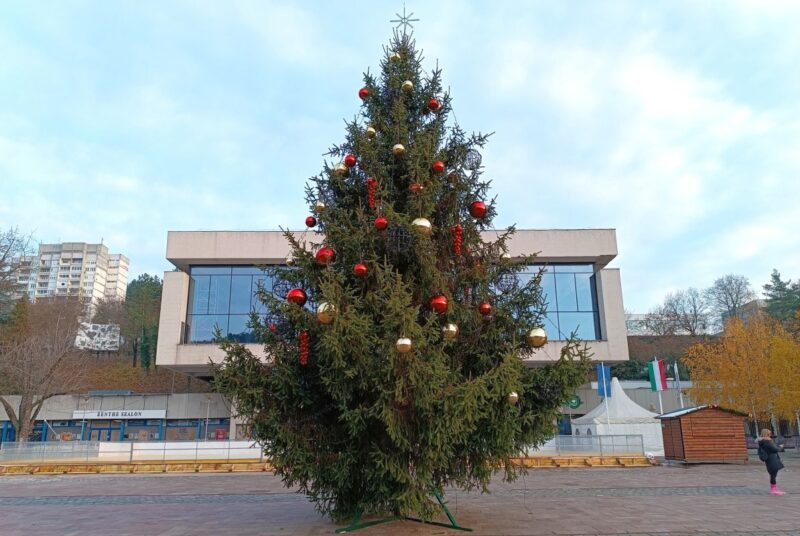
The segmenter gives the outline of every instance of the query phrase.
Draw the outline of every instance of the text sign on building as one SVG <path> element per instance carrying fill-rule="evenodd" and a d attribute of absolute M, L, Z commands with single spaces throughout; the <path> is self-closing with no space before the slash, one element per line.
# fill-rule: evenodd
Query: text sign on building
<path fill-rule="evenodd" d="M 85 419 L 89 420 L 96 419 L 112 419 L 116 420 L 133 419 L 164 419 L 166 416 L 166 410 L 107 410 L 91 411 L 75 410 L 73 413 L 73 419 Z"/>

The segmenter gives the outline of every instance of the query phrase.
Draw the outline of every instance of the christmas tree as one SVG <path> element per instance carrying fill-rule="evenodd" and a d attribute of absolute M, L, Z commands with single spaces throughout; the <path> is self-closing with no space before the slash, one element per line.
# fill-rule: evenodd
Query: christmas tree
<path fill-rule="evenodd" d="M 587 377 L 587 348 L 575 341 L 566 342 L 560 360 L 538 368 L 527 367 L 522 360 L 547 340 L 542 326 L 546 309 L 539 284 L 541 274 L 524 283 L 515 275 L 528 267 L 534 257 L 510 258 L 507 245 L 515 229 L 490 233 L 496 203 L 487 199 L 489 182 L 482 180 L 481 152 L 487 135 L 466 133 L 448 119 L 452 103 L 438 69 L 426 74 L 411 35 L 395 31 L 381 63 L 380 78 L 365 73 L 360 114 L 347 125 L 346 140 L 328 151 L 333 160 L 306 187 L 306 197 L 313 213 L 305 220 L 313 235 L 285 232 L 292 250 L 286 267 L 269 267 L 275 285 L 259 293 L 269 312 L 266 319 L 253 315 L 252 324 L 269 358 L 262 362 L 240 344 L 222 341 L 227 357 L 215 371 L 216 388 L 230 397 L 287 486 L 297 486 L 321 511 L 338 519 L 366 512 L 416 513 L 427 520 L 437 512 L 434 497 L 448 486 L 485 489 L 493 473 L 501 469 L 509 480 L 517 475 L 512 458 L 552 437 L 561 407 Z"/>

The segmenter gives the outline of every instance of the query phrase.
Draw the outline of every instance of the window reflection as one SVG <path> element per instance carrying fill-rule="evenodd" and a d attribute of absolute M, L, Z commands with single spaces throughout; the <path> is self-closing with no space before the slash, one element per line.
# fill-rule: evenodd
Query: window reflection
<path fill-rule="evenodd" d="M 267 312 L 257 294 L 260 285 L 268 293 L 272 288 L 272 279 L 258 266 L 192 266 L 190 270 L 190 287 L 187 319 L 189 338 L 187 342 L 198 343 L 207 343 L 214 342 L 216 329 L 219 328 L 222 335 L 239 342 L 255 342 L 255 337 L 250 326 L 250 314 L 253 310 L 259 315 Z"/>
<path fill-rule="evenodd" d="M 573 332 L 581 340 L 599 340 L 601 336 L 599 325 L 599 317 L 596 293 L 596 281 L 593 264 L 588 263 L 584 264 L 554 264 L 546 265 L 541 284 L 543 297 L 546 303 L 546 314 L 543 326 L 550 340 L 567 340 Z M 544 265 L 532 265 L 526 273 L 521 275 L 520 280 L 527 281 L 536 274 Z"/>

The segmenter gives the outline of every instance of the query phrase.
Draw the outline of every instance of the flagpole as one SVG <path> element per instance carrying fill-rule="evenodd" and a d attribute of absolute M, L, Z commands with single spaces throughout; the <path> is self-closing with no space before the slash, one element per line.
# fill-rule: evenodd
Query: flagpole
<path fill-rule="evenodd" d="M 662 395 L 662 391 L 658 391 L 659 409 L 661 414 L 663 415 L 663 408 Z"/>
<path fill-rule="evenodd" d="M 685 408 L 684 407 L 684 402 L 682 394 L 682 390 L 680 381 L 679 370 L 678 362 L 676 360 L 674 364 L 676 382 L 677 392 L 678 390 L 679 401 L 681 409 Z"/>

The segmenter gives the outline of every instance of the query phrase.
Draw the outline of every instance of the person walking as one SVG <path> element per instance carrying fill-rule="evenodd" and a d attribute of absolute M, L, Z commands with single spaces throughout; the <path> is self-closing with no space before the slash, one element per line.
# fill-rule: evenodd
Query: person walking
<path fill-rule="evenodd" d="M 783 445 L 776 445 L 772 439 L 772 435 L 770 429 L 763 429 L 759 441 L 758 454 L 760 460 L 764 461 L 770 477 L 770 493 L 773 495 L 783 495 L 787 494 L 778 488 L 776 479 L 778 470 L 785 468 L 778 453 L 784 450 Z"/>

